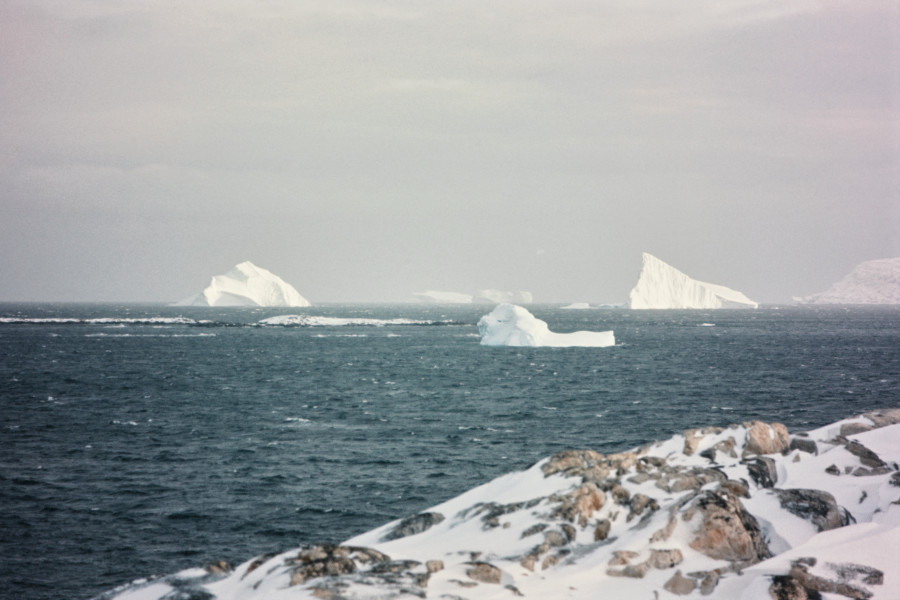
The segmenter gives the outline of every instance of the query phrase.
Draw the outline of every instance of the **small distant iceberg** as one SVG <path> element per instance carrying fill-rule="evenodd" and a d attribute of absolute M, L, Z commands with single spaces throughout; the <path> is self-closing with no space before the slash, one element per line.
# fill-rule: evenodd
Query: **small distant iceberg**
<path fill-rule="evenodd" d="M 547 323 L 535 317 L 526 309 L 520 306 L 506 303 L 499 305 L 490 313 L 482 317 L 478 323 L 479 332 L 482 337 L 481 344 L 493 346 L 574 347 L 607 347 L 615 345 L 614 331 L 581 331 L 570 333 L 557 333 L 550 331 Z"/>
<path fill-rule="evenodd" d="M 576 302 L 560 307 L 561 309 L 572 310 L 584 310 L 593 308 L 589 303 L 581 302 Z"/>
<path fill-rule="evenodd" d="M 485 289 L 479 291 L 476 295 L 475 302 L 486 302 L 498 304 L 508 303 L 511 304 L 529 304 L 533 303 L 533 297 L 531 292 L 525 291 L 518 291 L 510 292 L 493 289 Z"/>
<path fill-rule="evenodd" d="M 176 303 L 176 306 L 243 307 L 253 306 L 268 307 L 307 307 L 311 305 L 295 288 L 268 270 L 258 267 L 248 260 L 237 265 L 226 273 L 212 277 L 211 283 L 201 293 Z"/>
<path fill-rule="evenodd" d="M 900 258 L 892 258 L 867 261 L 859 264 L 847 275 L 824 292 L 799 299 L 803 304 L 852 304 L 893 305 L 900 304 Z"/>
<path fill-rule="evenodd" d="M 697 281 L 652 255 L 648 253 L 643 253 L 642 268 L 638 282 L 629 294 L 629 309 L 709 309 L 732 308 L 757 308 L 758 304 L 750 299 L 742 293 L 724 286 Z"/>
<path fill-rule="evenodd" d="M 473 295 L 454 292 L 428 290 L 424 292 L 415 292 L 413 295 L 419 300 L 425 302 L 439 304 L 471 304 L 473 301 Z"/>
<path fill-rule="evenodd" d="M 495 289 L 482 289 L 473 294 L 445 291 L 438 291 L 430 290 L 423 292 L 416 292 L 412 294 L 420 301 L 439 304 L 460 304 L 483 303 L 500 304 L 504 303 L 519 304 L 530 304 L 534 301 L 531 292 L 525 291 L 506 291 Z"/>

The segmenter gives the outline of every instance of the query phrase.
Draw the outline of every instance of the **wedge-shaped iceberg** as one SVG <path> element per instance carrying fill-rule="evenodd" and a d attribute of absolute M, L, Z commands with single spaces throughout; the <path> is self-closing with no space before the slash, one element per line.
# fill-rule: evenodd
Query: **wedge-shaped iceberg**
<path fill-rule="evenodd" d="M 581 331 L 570 333 L 557 333 L 550 331 L 547 323 L 535 317 L 526 309 L 513 304 L 500 304 L 490 313 L 482 317 L 477 324 L 482 338 L 481 345 L 504 346 L 600 347 L 615 346 L 614 331 Z"/>
<path fill-rule="evenodd" d="M 224 274 L 214 276 L 209 286 L 200 293 L 176 304 L 180 306 L 252 306 L 275 307 L 307 307 L 311 304 L 292 286 L 266 269 L 258 267 L 248 260 L 239 264 Z"/>
<path fill-rule="evenodd" d="M 742 293 L 724 286 L 696 281 L 668 264 L 647 253 L 643 253 L 642 270 L 638 282 L 629 295 L 629 308 L 636 309 L 708 309 L 731 308 L 757 308 L 758 304 L 748 298 Z"/>
<path fill-rule="evenodd" d="M 892 258 L 867 261 L 858 265 L 847 275 L 824 292 L 804 298 L 802 302 L 810 304 L 876 304 L 887 305 L 900 304 L 900 258 Z"/>

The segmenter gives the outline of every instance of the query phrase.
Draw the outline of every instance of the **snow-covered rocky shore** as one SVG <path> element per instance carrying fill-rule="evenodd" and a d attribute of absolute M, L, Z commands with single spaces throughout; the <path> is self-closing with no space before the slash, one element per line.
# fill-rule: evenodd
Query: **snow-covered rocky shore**
<path fill-rule="evenodd" d="M 130 584 L 101 595 L 102 600 L 190 600 L 435 598 L 448 599 L 560 599 L 706 597 L 724 599 L 872 598 L 898 600 L 900 588 L 900 408 L 868 413 L 808 432 L 789 433 L 782 424 L 757 422 L 687 431 L 668 440 L 615 454 L 573 449 L 543 460 L 526 471 L 505 475 L 424 512 L 388 524 L 337 545 L 305 547 L 253 558 L 235 567 L 221 563 Z"/>

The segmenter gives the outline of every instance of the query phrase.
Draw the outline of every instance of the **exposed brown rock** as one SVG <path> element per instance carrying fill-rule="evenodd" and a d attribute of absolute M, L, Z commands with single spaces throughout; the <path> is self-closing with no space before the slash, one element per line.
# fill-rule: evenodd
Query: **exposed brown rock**
<path fill-rule="evenodd" d="M 651 553 L 650 557 L 647 561 L 652 568 L 659 569 L 667 569 L 675 566 L 679 564 L 684 560 L 682 552 L 678 549 L 667 549 L 663 550 L 651 549 Z"/>
<path fill-rule="evenodd" d="M 634 578 L 642 578 L 646 574 L 650 567 L 647 561 L 636 565 L 627 565 L 622 569 L 608 569 L 606 573 L 611 576 L 620 576 Z"/>
<path fill-rule="evenodd" d="M 580 527 L 585 527 L 593 513 L 604 506 L 606 499 L 605 493 L 592 482 L 588 482 L 583 484 L 577 489 L 567 494 L 551 496 L 551 500 L 560 503 L 551 513 L 551 517 L 560 518 L 572 522 L 577 521 Z"/>
<path fill-rule="evenodd" d="M 492 564 L 485 562 L 467 563 L 471 565 L 466 571 L 466 575 L 470 578 L 481 583 L 498 584 L 501 582 L 502 576 L 501 570 Z"/>
<path fill-rule="evenodd" d="M 541 467 L 545 477 L 558 473 L 569 475 L 580 475 L 592 467 L 603 461 L 606 457 L 602 454 L 592 450 L 568 450 L 555 455 L 546 463 Z"/>
<path fill-rule="evenodd" d="M 875 424 L 875 428 L 879 428 L 900 423 L 900 408 L 893 408 L 891 409 L 885 409 L 877 410 L 865 413 L 861 416 L 870 420 Z"/>
<path fill-rule="evenodd" d="M 609 566 L 620 566 L 629 564 L 630 560 L 640 555 L 637 552 L 625 550 L 617 550 L 613 552 L 613 558 L 608 562 Z"/>
<path fill-rule="evenodd" d="M 692 520 L 697 512 L 701 514 L 702 520 L 689 547 L 712 558 L 747 564 L 752 564 L 772 556 L 762 536 L 759 525 L 755 518 L 746 511 L 738 498 L 724 490 L 717 492 L 705 492 L 699 495 L 684 516 L 686 520 Z"/>
<path fill-rule="evenodd" d="M 750 495 L 747 485 L 741 481 L 733 480 L 726 480 L 721 483 L 719 487 L 720 490 L 724 490 L 729 493 L 735 496 L 749 499 Z"/>
<path fill-rule="evenodd" d="M 229 573 L 233 571 L 233 567 L 228 562 L 224 561 L 218 561 L 218 562 L 211 564 L 205 566 L 205 570 L 209 573 L 218 575 L 225 574 Z"/>
<path fill-rule="evenodd" d="M 883 462 L 878 455 L 857 441 L 849 441 L 845 446 L 846 450 L 859 458 L 861 463 L 865 466 L 873 468 L 883 468 L 887 464 Z"/>
<path fill-rule="evenodd" d="M 665 541 L 670 538 L 677 524 L 677 520 L 671 515 L 670 518 L 666 526 L 658 530 L 651 536 L 650 541 L 653 543 Z"/>
<path fill-rule="evenodd" d="M 444 569 L 444 565 L 443 561 L 439 560 L 430 560 L 425 563 L 427 572 L 432 573 L 438 572 Z"/>
<path fill-rule="evenodd" d="M 781 453 L 789 448 L 790 444 L 790 437 L 787 429 L 782 423 L 775 423 L 767 424 L 760 421 L 753 421 L 749 426 L 746 434 L 745 443 L 744 454 L 764 454 Z"/>
<path fill-rule="evenodd" d="M 631 497 L 630 506 L 631 510 L 626 518 L 626 521 L 631 521 L 635 516 L 639 516 L 643 513 L 645 509 L 649 509 L 651 512 L 660 509 L 657 501 L 643 494 L 638 493 Z"/>
<path fill-rule="evenodd" d="M 810 560 L 800 559 L 792 562 L 792 566 L 788 575 L 774 578 L 769 594 L 778 600 L 790 600 L 808 598 L 821 598 L 820 593 L 836 594 L 853 599 L 864 600 L 872 597 L 873 593 L 866 586 L 883 584 L 883 572 L 870 567 L 850 563 L 838 565 L 830 564 L 825 565 L 831 570 L 835 572 L 836 578 L 829 578 L 808 573 L 808 564 L 815 564 L 815 559 Z"/>
<path fill-rule="evenodd" d="M 611 528 L 611 523 L 609 519 L 603 519 L 597 523 L 594 533 L 594 541 L 601 541 L 606 540 L 609 535 Z"/>
<path fill-rule="evenodd" d="M 691 578 L 683 576 L 679 569 L 663 586 L 665 590 L 676 595 L 687 595 L 694 591 L 697 585 L 695 580 Z"/>

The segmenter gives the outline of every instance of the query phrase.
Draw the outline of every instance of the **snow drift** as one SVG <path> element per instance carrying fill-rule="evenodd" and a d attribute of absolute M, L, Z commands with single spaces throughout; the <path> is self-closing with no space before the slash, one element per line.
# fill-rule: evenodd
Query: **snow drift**
<path fill-rule="evenodd" d="M 541 461 L 526 471 L 508 474 L 422 512 L 384 525 L 340 544 L 306 547 L 253 558 L 236 567 L 223 562 L 131 584 L 99 597 L 103 600 L 149 600 L 169 598 L 206 598 L 224 600 L 268 600 L 310 598 L 393 599 L 410 598 L 466 598 L 471 600 L 513 598 L 593 600 L 597 598 L 709 598 L 713 600 L 755 600 L 775 598 L 861 598 L 896 600 L 900 576 L 900 409 L 871 412 L 805 433 L 790 434 L 783 424 L 758 422 L 688 430 L 667 440 L 611 455 L 583 449 L 566 451 Z"/>
<path fill-rule="evenodd" d="M 224 274 L 214 276 L 209 286 L 200 293 L 177 303 L 178 306 L 252 306 L 275 307 L 307 307 L 311 304 L 292 286 L 266 269 L 258 267 L 248 260 L 239 264 Z"/>
<path fill-rule="evenodd" d="M 675 268 L 647 253 L 643 253 L 642 269 L 638 282 L 629 295 L 629 308 L 636 309 L 708 309 L 731 308 L 757 308 L 758 304 L 748 298 L 742 293 L 723 286 L 694 280 Z"/>
<path fill-rule="evenodd" d="M 824 292 L 804 298 L 801 302 L 809 304 L 876 304 L 887 305 L 900 304 L 900 258 L 892 258 L 867 261 L 859 264 L 847 275 Z"/>
<path fill-rule="evenodd" d="M 490 313 L 479 320 L 478 328 L 482 337 L 481 344 L 496 346 L 542 346 L 565 347 L 575 346 L 590 347 L 600 347 L 615 346 L 614 331 L 593 332 L 589 331 L 581 331 L 570 333 L 555 333 L 549 330 L 547 323 L 535 317 L 526 309 L 512 304 L 500 304 Z"/>

